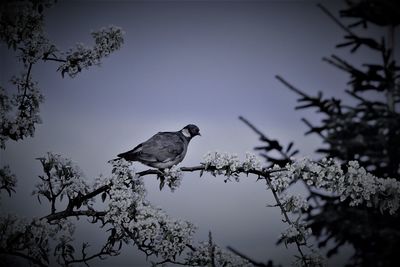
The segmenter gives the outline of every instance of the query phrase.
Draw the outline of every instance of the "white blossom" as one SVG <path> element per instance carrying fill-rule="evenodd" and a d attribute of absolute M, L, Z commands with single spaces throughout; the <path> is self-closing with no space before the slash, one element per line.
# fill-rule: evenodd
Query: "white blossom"
<path fill-rule="evenodd" d="M 306 254 L 305 253 L 303 257 L 296 257 L 296 259 L 293 263 L 293 266 L 298 266 L 307 267 L 305 266 L 312 267 L 323 267 L 327 265 L 325 264 L 326 260 L 325 257 L 320 254 L 319 252 L 314 249 L 311 249 L 311 252 Z"/>
<path fill-rule="evenodd" d="M 307 158 L 304 158 L 287 164 L 283 170 L 271 173 L 271 181 L 275 189 L 280 192 L 284 191 L 289 185 L 291 181 L 299 179 L 303 180 L 307 185 L 328 191 L 339 196 L 341 201 L 348 200 L 350 206 L 357 206 L 361 204 L 365 204 L 370 207 L 374 207 L 379 208 L 382 212 L 387 211 L 391 214 L 396 213 L 400 205 L 400 182 L 392 178 L 379 178 L 368 172 L 355 161 L 349 161 L 347 164 L 347 173 L 342 169 L 341 165 L 338 161 L 331 159 L 324 159 L 320 162 L 315 162 Z"/>
<path fill-rule="evenodd" d="M 253 153 L 247 152 L 246 155 L 244 162 L 242 164 L 243 169 L 246 171 L 253 170 L 261 170 L 261 163 L 259 159 Z"/>
<path fill-rule="evenodd" d="M 299 195 L 294 195 L 290 196 L 286 194 L 283 194 L 279 196 L 281 202 L 286 212 L 301 212 L 301 210 L 308 210 L 309 206 L 308 202 L 303 196 Z"/>
<path fill-rule="evenodd" d="M 40 196 L 41 195 L 47 198 L 60 197 L 61 201 L 64 196 L 66 196 L 71 199 L 79 195 L 84 195 L 89 191 L 89 187 L 86 182 L 83 173 L 79 167 L 73 162 L 70 159 L 62 157 L 61 155 L 49 152 L 44 158 L 40 158 L 46 177 L 42 177 L 41 181 L 36 186 L 36 190 L 34 190 L 32 194 Z"/>
<path fill-rule="evenodd" d="M 183 172 L 175 165 L 168 169 L 165 169 L 164 172 L 164 176 L 166 180 L 168 186 L 170 187 L 171 191 L 173 191 L 180 186 L 181 181 L 183 177 Z"/>
<path fill-rule="evenodd" d="M 307 239 L 311 234 L 312 233 L 310 228 L 302 222 L 293 222 L 289 224 L 289 225 L 280 235 L 279 241 L 280 239 L 280 241 L 285 243 L 285 245 L 292 243 L 299 242 L 300 244 L 304 244 Z"/>
<path fill-rule="evenodd" d="M 17 181 L 16 177 L 15 175 L 11 173 L 9 166 L 5 166 L 1 168 L 0 169 L 0 190 L 6 190 L 11 196 L 11 191 L 14 191 L 14 187 L 16 187 Z"/>
<path fill-rule="evenodd" d="M 293 169 L 291 169 L 289 164 L 285 165 L 286 170 L 282 171 L 281 167 L 275 164 L 272 168 L 268 170 L 271 171 L 270 178 L 271 184 L 274 190 L 280 193 L 287 189 L 288 188 L 290 184 L 294 179 Z"/>
<path fill-rule="evenodd" d="M 204 165 L 206 170 L 210 167 L 215 167 L 216 171 L 212 174 L 222 174 L 228 176 L 234 176 L 238 182 L 238 175 L 241 170 L 240 169 L 244 170 L 245 172 L 254 171 L 259 171 L 262 169 L 260 160 L 252 153 L 246 153 L 245 160 L 242 162 L 236 154 L 230 154 L 226 152 L 222 153 L 217 151 L 213 152 L 209 152 L 202 158 L 204 159 L 202 164 Z"/>
<path fill-rule="evenodd" d="M 15 50 L 17 46 L 29 39 L 42 33 L 43 22 L 42 15 L 38 10 L 33 7 L 34 3 L 30 1 L 7 1 L 5 5 L 3 3 L 0 13 L 0 39 L 6 43 Z M 35 0 L 36 4 L 41 4 L 48 7 L 55 1 L 36 1 Z"/>
<path fill-rule="evenodd" d="M 36 124 L 41 123 L 41 119 L 39 115 L 39 106 L 43 101 L 43 97 L 40 93 L 36 82 L 32 81 L 30 75 L 27 79 L 27 73 L 22 73 L 20 77 L 15 76 L 11 79 L 11 83 L 16 87 L 17 93 L 12 96 L 11 100 L 8 100 L 8 97 L 2 88 L 0 91 L 0 95 L 3 99 L 0 101 L 1 107 L 0 116 L 0 147 L 4 149 L 5 147 L 5 141 L 10 138 L 16 141 L 25 137 L 33 136 Z M 12 114 L 12 107 L 18 107 Z"/>
<path fill-rule="evenodd" d="M 102 28 L 98 31 L 92 32 L 92 36 L 95 41 L 94 47 L 88 47 L 81 43 L 77 43 L 75 48 L 69 50 L 66 54 L 66 62 L 59 66 L 58 70 L 60 70 L 63 76 L 66 72 L 70 77 L 74 77 L 80 72 L 84 69 L 88 68 L 93 65 L 98 65 L 101 63 L 101 59 L 108 56 L 111 53 L 119 49 L 122 45 L 124 40 L 123 39 L 124 32 L 121 28 L 114 26 L 110 26 L 107 28 Z"/>
<path fill-rule="evenodd" d="M 186 245 L 190 244 L 196 227 L 192 223 L 185 221 L 171 218 L 160 209 L 150 204 L 145 198 L 146 192 L 142 178 L 129 169 L 130 163 L 122 159 L 113 162 L 113 176 L 110 181 L 112 184 L 108 193 L 110 197 L 109 207 L 107 213 L 104 218 L 106 222 L 112 223 L 120 236 L 128 235 L 129 238 L 133 238 L 136 244 L 152 254 L 158 255 L 165 259 L 173 259 L 180 254 L 186 249 Z M 169 173 L 170 175 L 174 174 L 179 176 L 180 171 L 174 168 Z"/>
<path fill-rule="evenodd" d="M 50 239 L 56 242 L 60 242 L 67 237 L 69 241 L 73 240 L 71 236 L 74 234 L 75 226 L 69 221 L 64 219 L 51 224 L 46 221 L 48 220 L 44 218 L 42 219 L 34 218 L 30 221 L 25 218 L 20 218 L 14 215 L 8 215 L 4 216 L 0 216 L 0 249 L 3 250 L 20 251 L 27 254 L 30 257 L 45 261 L 46 262 L 49 257 L 50 246 Z"/>

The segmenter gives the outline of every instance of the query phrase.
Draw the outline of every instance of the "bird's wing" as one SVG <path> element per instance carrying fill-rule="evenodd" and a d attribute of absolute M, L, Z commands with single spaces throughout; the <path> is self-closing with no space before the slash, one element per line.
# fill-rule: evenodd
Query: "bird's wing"
<path fill-rule="evenodd" d="M 185 143 L 184 139 L 180 137 L 177 133 L 171 132 L 159 132 L 147 141 L 141 144 L 142 146 L 136 150 L 140 150 L 139 155 L 140 158 L 146 161 L 153 162 L 165 162 L 173 160 L 184 152 L 185 148 Z"/>

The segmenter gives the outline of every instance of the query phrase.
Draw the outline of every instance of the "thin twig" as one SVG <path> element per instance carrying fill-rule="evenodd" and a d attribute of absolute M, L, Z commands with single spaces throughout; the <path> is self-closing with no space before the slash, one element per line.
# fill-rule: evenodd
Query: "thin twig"
<path fill-rule="evenodd" d="M 305 98 L 309 98 L 309 96 L 301 91 L 301 90 L 295 87 L 291 84 L 285 80 L 285 79 L 278 75 L 276 75 L 275 78 L 277 79 L 291 90 L 300 95 L 304 97 Z"/>
<path fill-rule="evenodd" d="M 68 61 L 64 59 L 60 59 L 55 57 L 50 57 L 46 56 L 46 57 L 41 58 L 45 61 L 48 61 L 46 60 L 51 61 L 62 62 L 64 63 Z"/>
<path fill-rule="evenodd" d="M 228 245 L 227 249 L 238 256 L 246 260 L 255 266 L 260 267 L 270 267 L 264 263 L 258 262 L 252 259 L 240 252 L 233 248 L 229 246 Z"/>
<path fill-rule="evenodd" d="M 270 188 L 272 192 L 276 202 L 280 209 L 286 221 L 289 225 L 293 225 L 293 223 L 290 219 L 279 198 L 277 192 L 274 188 L 269 177 L 269 175 L 264 176 L 265 179 L 269 188 Z M 298 252 L 299 252 L 304 263 L 304 266 L 308 267 L 308 264 L 305 257 L 303 252 L 301 249 L 301 245 L 299 241 L 297 240 L 295 241 L 297 248 Z"/>
<path fill-rule="evenodd" d="M 52 221 L 61 219 L 69 217 L 76 217 L 80 216 L 93 217 L 103 217 L 105 216 L 107 212 L 105 211 L 86 210 L 82 210 L 74 211 L 73 211 L 66 210 L 55 213 L 52 213 L 52 214 L 42 217 L 42 219 L 45 218 L 49 221 Z"/>
<path fill-rule="evenodd" d="M 276 202 L 280 209 L 285 219 L 288 224 L 293 225 L 292 221 L 291 221 L 278 196 L 277 192 L 273 186 L 270 179 L 270 173 L 265 173 L 262 175 L 266 181 L 269 188 L 272 192 Z M 239 119 L 246 123 L 246 124 L 258 134 L 262 137 L 266 136 L 253 125 L 248 121 L 242 117 L 239 117 Z M 301 249 L 301 244 L 296 239 L 296 245 L 299 252 L 304 263 L 304 266 L 308 267 L 308 264 L 306 260 L 303 252 Z M 299 94 L 304 94 L 296 88 L 292 87 L 293 90 L 297 90 Z M 286 83 L 287 82 L 280 77 L 278 76 L 276 77 L 282 81 L 282 82 Z M 284 155 L 281 151 L 281 154 L 287 157 L 288 156 Z M 292 86 L 289 83 L 288 86 Z"/>
<path fill-rule="evenodd" d="M 308 119 L 303 118 L 301 120 L 311 129 L 315 127 L 307 120 Z M 327 138 L 320 132 L 316 132 L 322 139 L 327 140 Z"/>
<path fill-rule="evenodd" d="M 320 3 L 316 5 L 328 16 L 341 28 L 349 34 L 354 37 L 356 37 L 356 34 L 355 34 L 339 20 L 326 8 L 321 4 Z"/>
<path fill-rule="evenodd" d="M 210 230 L 209 232 L 209 248 L 210 252 L 209 250 L 211 261 L 211 267 L 216 267 L 215 254 L 215 246 L 212 239 L 212 234 Z"/>
<path fill-rule="evenodd" d="M 260 136 L 260 139 L 265 140 L 272 141 L 259 130 L 251 123 L 248 120 L 241 116 L 239 116 L 239 119 L 242 121 L 255 132 Z M 285 159 L 287 159 L 289 160 L 290 158 L 288 154 L 283 152 L 282 149 L 276 149 L 281 156 Z"/>
<path fill-rule="evenodd" d="M 22 99 L 19 106 L 19 110 L 22 110 L 24 106 L 25 99 L 27 96 L 27 90 L 29 85 L 29 81 L 33 64 L 34 63 L 30 63 L 28 67 L 28 69 L 25 80 L 24 87 L 24 92 L 22 98 Z"/>

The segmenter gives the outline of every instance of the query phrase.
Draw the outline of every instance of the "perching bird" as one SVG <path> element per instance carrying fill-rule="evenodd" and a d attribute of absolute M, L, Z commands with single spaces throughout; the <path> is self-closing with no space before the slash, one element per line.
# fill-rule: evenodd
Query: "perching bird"
<path fill-rule="evenodd" d="M 118 154 L 118 158 L 123 158 L 128 161 L 138 161 L 148 166 L 160 169 L 169 168 L 181 162 L 184 158 L 186 154 L 188 145 L 191 139 L 195 136 L 200 135 L 199 129 L 196 125 L 190 124 L 179 131 L 175 132 L 160 132 L 151 137 L 150 139 L 140 144 L 133 149 L 124 153 Z"/>

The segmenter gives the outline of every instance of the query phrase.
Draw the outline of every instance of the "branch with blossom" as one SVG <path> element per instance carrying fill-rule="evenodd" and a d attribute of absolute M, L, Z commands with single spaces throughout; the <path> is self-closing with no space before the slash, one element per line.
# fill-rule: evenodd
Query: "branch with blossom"
<path fill-rule="evenodd" d="M 10 197 L 11 196 L 11 192 L 15 192 L 15 188 L 17 183 L 17 180 L 14 174 L 11 173 L 9 166 L 5 166 L 1 168 L 0 169 L 0 191 L 3 190 L 7 191 Z"/>
<path fill-rule="evenodd" d="M 178 262 L 186 252 L 183 263 L 193 265 L 198 254 L 193 253 L 199 249 L 192 242 L 192 237 L 196 228 L 192 223 L 170 217 L 165 212 L 151 204 L 146 198 L 146 191 L 142 177 L 146 175 L 160 174 L 158 170 L 150 170 L 138 173 L 131 169 L 131 163 L 122 160 L 112 161 L 113 169 L 110 177 L 99 177 L 91 187 L 85 181 L 83 173 L 75 163 L 57 154 L 49 153 L 43 157 L 38 159 L 42 165 L 44 174 L 39 176 L 40 181 L 33 192 L 40 202 L 47 200 L 50 204 L 50 213 L 39 218 L 21 223 L 17 219 L 10 221 L 9 215 L 2 217 L 4 221 L 0 228 L 5 230 L 2 236 L 3 242 L 0 248 L 0 255 L 18 256 L 28 260 L 33 264 L 39 266 L 47 266 L 56 263 L 63 266 L 70 266 L 75 263 L 87 263 L 96 258 L 104 259 L 109 256 L 117 256 L 125 243 L 134 245 L 148 256 L 154 255 L 161 258 L 163 262 Z M 61 232 L 57 230 L 53 231 L 54 225 L 62 225 L 67 222 L 71 225 L 73 218 L 89 218 L 91 223 L 98 224 L 109 232 L 109 236 L 99 251 L 91 254 L 88 251 L 89 244 L 84 242 L 80 251 L 74 243 L 72 227 L 69 235 L 58 236 Z M 214 258 L 221 262 L 237 262 L 237 266 L 242 266 L 245 261 L 225 250 L 218 248 Z M 39 243 L 26 243 L 32 234 L 30 230 L 37 221 L 43 225 L 43 238 L 37 239 Z M 182 171 L 174 169 L 165 172 L 167 184 L 173 189 L 177 186 L 176 179 L 182 176 Z M 104 203 L 102 210 L 94 209 L 93 204 L 97 197 L 102 199 Z M 40 248 L 40 254 L 31 251 L 31 246 Z M 8 242 L 14 242 L 20 246 L 8 247 Z M 55 244 L 51 249 L 50 243 Z"/>
<path fill-rule="evenodd" d="M 172 218 L 159 208 L 155 207 L 147 200 L 143 177 L 147 175 L 165 176 L 166 184 L 173 190 L 177 189 L 184 172 L 209 173 L 214 176 L 225 176 L 224 181 L 240 181 L 242 174 L 253 174 L 261 180 L 265 180 L 274 197 L 288 227 L 279 237 L 279 241 L 286 245 L 295 244 L 300 254 L 296 259 L 298 266 L 323 266 L 323 259 L 313 247 L 306 243 L 311 230 L 302 219 L 302 211 L 308 209 L 309 205 L 306 199 L 298 195 L 290 195 L 288 188 L 293 181 L 302 181 L 312 187 L 339 196 L 341 201 L 348 201 L 349 205 L 365 205 L 392 214 L 397 214 L 399 206 L 400 183 L 395 180 L 377 178 L 366 171 L 355 162 L 349 162 L 345 168 L 336 161 L 327 159 L 317 162 L 307 159 L 294 160 L 283 168 L 277 166 L 270 168 L 263 168 L 257 157 L 248 153 L 242 161 L 236 154 L 213 152 L 206 154 L 203 161 L 199 166 L 175 168 L 162 172 L 156 168 L 136 173 L 131 167 L 131 163 L 121 159 L 110 162 L 113 167 L 110 177 L 99 177 L 93 186 L 88 185 L 81 170 L 70 160 L 49 152 L 45 157 L 39 159 L 43 167 L 44 175 L 39 176 L 40 180 L 33 193 L 41 201 L 45 198 L 50 204 L 50 213 L 30 222 L 19 222 L 16 217 L 3 216 L 0 231 L 3 231 L 0 254 L 14 255 L 41 262 L 30 261 L 39 266 L 46 266 L 55 260 L 58 264 L 67 266 L 80 262 L 87 264 L 91 259 L 118 255 L 124 244 L 132 244 L 147 255 L 163 259 L 155 265 L 169 262 L 189 266 L 204 266 L 213 262 L 215 266 L 249 266 L 255 262 L 241 256 L 242 254 L 225 250 L 210 242 L 194 244 L 193 237 L 196 227 L 190 222 Z M 90 218 L 90 222 L 108 230 L 109 236 L 103 247 L 97 253 L 88 254 L 89 243 L 84 243 L 80 251 L 76 250 L 72 239 L 73 227 L 68 226 L 71 235 L 59 236 L 59 229 L 66 228 L 65 224 L 72 224 L 71 219 L 80 217 Z M 92 204 L 99 198 L 104 202 L 102 210 L 96 210 Z M 50 240 L 57 243 L 53 252 L 56 258 L 52 259 L 50 255 Z M 38 231 L 48 231 L 40 238 L 32 238 L 38 233 L 30 233 L 31 229 Z M 6 245 L 15 241 L 16 246 L 12 247 Z M 35 251 L 31 246 L 39 247 L 40 251 Z M 38 221 L 42 226 L 37 228 Z"/>
<path fill-rule="evenodd" d="M 16 141 L 34 135 L 36 125 L 41 123 L 39 106 L 44 100 L 37 82 L 32 80 L 32 70 L 35 64 L 41 60 L 61 63 L 57 70 L 61 72 L 62 76 L 66 73 L 72 78 L 84 69 L 88 68 L 93 65 L 100 65 L 101 60 L 120 48 L 124 42 L 122 29 L 115 26 L 110 26 L 91 33 L 95 43 L 94 47 L 88 48 L 79 42 L 75 49 L 70 49 L 66 52 L 62 52 L 49 40 L 44 31 L 44 19 L 43 10 L 52 6 L 54 1 L 48 0 L 30 1 L 7 1 L 1 4 L 0 13 L 0 41 L 6 43 L 8 47 L 16 52 L 18 60 L 22 62 L 24 71 L 18 76 L 11 77 L 11 85 L 16 88 L 16 92 L 10 96 L 4 88 L 0 86 L 0 147 L 5 150 L 5 142 L 10 139 Z"/>

